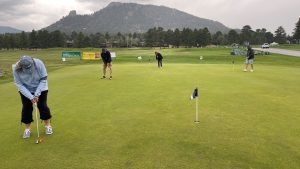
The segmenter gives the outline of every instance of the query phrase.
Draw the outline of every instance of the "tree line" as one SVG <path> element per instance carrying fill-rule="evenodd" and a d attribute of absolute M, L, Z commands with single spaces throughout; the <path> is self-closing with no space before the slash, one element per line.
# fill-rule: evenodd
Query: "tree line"
<path fill-rule="evenodd" d="M 23 32 L 14 34 L 8 33 L 4 34 L 0 34 L 0 49 L 13 49 L 17 48 L 22 49 L 26 49 L 64 47 L 73 47 L 77 48 L 94 47 L 96 48 L 101 47 L 170 47 L 168 46 L 177 47 L 183 46 L 186 47 L 204 47 L 208 45 L 229 45 L 233 44 L 248 45 L 268 43 L 276 42 L 280 44 L 291 43 L 300 43 L 300 18 L 299 18 L 292 36 L 287 36 L 285 29 L 280 25 L 274 33 L 268 32 L 265 28 L 252 30 L 251 26 L 246 25 L 240 30 L 231 30 L 225 34 L 219 31 L 213 34 L 206 28 L 193 30 L 189 28 L 170 30 L 165 30 L 160 27 L 151 28 L 145 33 L 133 33 L 124 34 L 120 33 L 114 34 L 104 33 L 106 34 L 99 33 L 87 35 L 81 32 L 73 32 L 68 35 L 58 30 L 57 31 L 49 32 L 46 30 L 32 31 L 27 33 L 23 31 Z"/>

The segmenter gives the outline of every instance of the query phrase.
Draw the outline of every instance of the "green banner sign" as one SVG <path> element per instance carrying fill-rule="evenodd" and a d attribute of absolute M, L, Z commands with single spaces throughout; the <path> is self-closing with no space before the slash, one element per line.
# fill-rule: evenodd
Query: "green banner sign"
<path fill-rule="evenodd" d="M 62 52 L 62 58 L 71 57 L 81 57 L 81 52 Z"/>

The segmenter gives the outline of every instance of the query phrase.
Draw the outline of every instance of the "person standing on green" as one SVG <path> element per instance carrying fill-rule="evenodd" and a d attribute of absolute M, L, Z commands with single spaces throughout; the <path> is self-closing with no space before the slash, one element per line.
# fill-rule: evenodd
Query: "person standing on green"
<path fill-rule="evenodd" d="M 106 77 L 106 69 L 109 68 L 110 76 L 110 78 L 108 79 L 112 80 L 112 60 L 111 55 L 109 51 L 107 49 L 103 48 L 102 51 L 101 56 L 103 63 L 103 75 L 101 79 L 105 79 Z"/>
<path fill-rule="evenodd" d="M 162 68 L 162 63 L 163 57 L 159 52 L 155 52 L 155 56 L 158 63 L 158 68 Z"/>
<path fill-rule="evenodd" d="M 53 133 L 52 127 L 50 123 L 50 120 L 52 116 L 49 108 L 47 104 L 48 86 L 47 76 L 47 72 L 44 64 L 41 60 L 27 56 L 23 56 L 17 63 L 12 65 L 13 75 L 15 84 L 19 92 L 21 98 L 22 104 L 21 122 L 25 124 L 25 130 L 23 134 L 23 138 L 25 139 L 30 137 L 30 127 L 33 120 L 32 114 L 33 110 L 33 104 L 36 104 L 40 114 L 40 119 L 44 121 L 45 125 L 45 132 L 48 136 Z"/>
<path fill-rule="evenodd" d="M 247 53 L 247 57 L 245 63 L 245 67 L 244 72 L 247 72 L 248 70 L 248 66 L 251 65 L 251 69 L 250 72 L 253 72 L 254 70 L 254 65 L 253 67 L 254 59 L 254 51 L 251 47 L 251 46 L 246 47 L 248 48 Z"/>

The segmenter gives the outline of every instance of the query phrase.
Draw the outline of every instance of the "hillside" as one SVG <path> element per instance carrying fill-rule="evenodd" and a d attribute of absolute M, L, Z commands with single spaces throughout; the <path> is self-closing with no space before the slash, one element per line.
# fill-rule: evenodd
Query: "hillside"
<path fill-rule="evenodd" d="M 177 28 L 181 29 L 185 27 L 193 29 L 198 28 L 196 29 L 207 27 L 210 32 L 214 33 L 218 31 L 224 32 L 228 33 L 229 28 L 219 22 L 211 20 L 200 18 L 181 11 L 175 9 L 162 6 L 148 5 L 144 5 L 133 3 L 126 3 L 112 2 L 106 7 L 90 15 L 77 15 L 75 11 L 71 11 L 69 15 L 64 17 L 55 23 L 45 28 L 46 30 L 50 31 L 59 30 L 66 33 L 71 33 L 72 31 L 88 33 L 94 33 L 98 32 L 105 33 L 105 32 L 114 33 L 120 32 L 122 33 L 145 32 L 149 29 L 155 27 L 162 27 L 165 29 L 173 29 Z"/>
<path fill-rule="evenodd" d="M 15 28 L 10 27 L 6 26 L 0 26 L 0 34 L 9 33 L 18 33 L 22 32 L 22 31 Z"/>

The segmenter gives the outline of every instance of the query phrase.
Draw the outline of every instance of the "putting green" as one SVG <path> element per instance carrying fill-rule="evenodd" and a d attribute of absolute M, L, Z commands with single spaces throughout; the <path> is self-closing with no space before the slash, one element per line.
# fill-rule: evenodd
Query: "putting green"
<path fill-rule="evenodd" d="M 225 169 L 240 168 L 279 168 L 297 169 L 300 165 L 300 115 L 300 95 L 300 67 L 270 66 L 257 65 L 254 73 L 240 71 L 242 67 L 235 67 L 234 72 L 231 65 L 219 64 L 165 64 L 162 70 L 156 68 L 156 64 L 138 63 L 113 64 L 113 80 L 99 80 L 101 67 L 94 64 L 68 67 L 53 71 L 49 73 L 49 93 L 48 102 L 53 115 L 53 123 L 54 134 L 50 136 L 45 136 L 43 128 L 40 129 L 45 141 L 38 145 L 34 143 L 36 138 L 35 123 L 32 127 L 32 137 L 26 141 L 21 138 L 24 126 L 20 125 L 20 117 L 21 101 L 13 83 L 5 83 L 0 85 L 0 110 L 1 114 L 0 155 L 1 168 L 150 168 L 179 168 L 221 168 Z M 199 88 L 200 124 L 193 123 L 195 115 L 195 101 L 188 100 L 195 86 Z"/>

